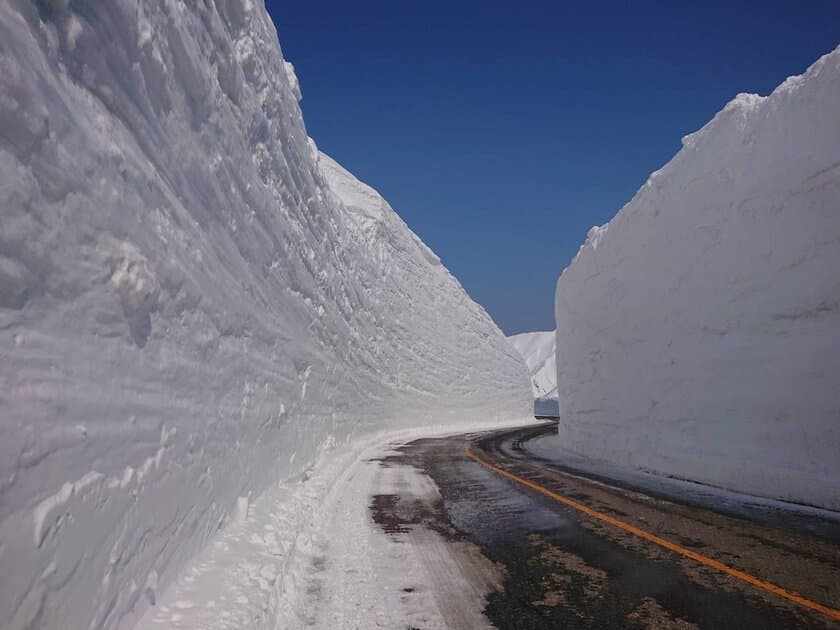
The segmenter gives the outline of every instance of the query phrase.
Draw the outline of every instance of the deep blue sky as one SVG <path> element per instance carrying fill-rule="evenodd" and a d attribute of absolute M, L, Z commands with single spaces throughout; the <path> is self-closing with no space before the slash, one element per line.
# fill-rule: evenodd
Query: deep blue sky
<path fill-rule="evenodd" d="M 569 2 L 363 1 L 294 2 L 267 0 L 286 58 L 295 64 L 304 96 L 302 107 L 309 132 L 322 149 L 380 192 L 508 334 L 553 327 L 553 295 L 557 277 L 573 257 L 590 227 L 608 221 L 645 181 L 679 149 L 681 137 L 699 128 L 739 91 L 766 94 L 789 75 L 801 73 L 820 56 L 840 44 L 840 1 Z"/>

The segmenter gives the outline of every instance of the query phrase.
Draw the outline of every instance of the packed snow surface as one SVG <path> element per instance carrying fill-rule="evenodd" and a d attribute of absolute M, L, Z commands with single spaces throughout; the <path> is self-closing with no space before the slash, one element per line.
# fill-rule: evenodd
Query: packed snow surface
<path fill-rule="evenodd" d="M 435 423 L 486 422 L 522 417 L 531 410 L 526 368 L 491 320 L 381 198 L 316 149 L 305 130 L 298 103 L 301 92 L 262 3 L 253 0 L 64 2 L 0 2 L 0 384 L 0 615 L 4 628 L 128 628 L 227 521 L 242 519 L 258 494 L 327 460 L 334 447 L 376 432 Z"/>
<path fill-rule="evenodd" d="M 840 285 L 840 52 L 839 48 L 816 62 L 804 75 L 788 79 L 768 97 L 740 94 L 700 131 L 684 138 L 682 150 L 662 169 L 654 173 L 634 197 L 606 226 L 592 229 L 572 264 L 561 274 L 556 293 L 558 392 L 563 415 L 559 424 L 560 443 L 573 454 L 769 497 L 840 509 Z"/>
<path fill-rule="evenodd" d="M 135 630 L 166 628 L 193 630 L 266 630 L 307 627 L 329 629 L 351 628 L 450 627 L 442 613 L 452 603 L 470 613 L 475 622 L 455 627 L 486 627 L 484 596 L 459 564 L 457 549 L 435 532 L 420 527 L 397 540 L 371 518 L 372 496 L 381 494 L 424 495 L 433 500 L 441 498 L 433 481 L 412 468 L 382 463 L 394 447 L 417 438 L 487 428 L 483 422 L 472 425 L 459 423 L 377 433 L 338 446 L 324 463 L 300 478 L 277 484 L 251 503 L 246 511 L 191 560 L 153 608 L 149 606 Z M 533 423 L 532 417 L 515 424 Z M 455 602 L 448 594 L 458 592 Z"/>

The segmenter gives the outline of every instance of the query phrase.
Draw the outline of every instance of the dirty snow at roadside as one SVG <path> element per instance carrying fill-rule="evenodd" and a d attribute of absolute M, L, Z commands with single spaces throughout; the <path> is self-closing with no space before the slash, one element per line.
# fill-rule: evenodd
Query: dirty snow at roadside
<path fill-rule="evenodd" d="M 373 495 L 396 493 L 433 501 L 440 494 L 431 479 L 409 467 L 384 467 L 378 462 L 396 447 L 414 439 L 484 429 L 486 424 L 459 424 L 451 426 L 434 426 L 382 433 L 336 447 L 319 467 L 270 489 L 194 559 L 154 608 L 149 609 L 136 628 L 146 630 L 164 627 L 211 630 L 315 627 L 324 629 L 339 628 L 399 627 L 448 628 L 445 603 L 452 589 L 459 593 L 458 601 L 469 627 L 485 627 L 488 623 L 481 613 L 486 594 L 457 563 L 457 555 L 440 535 L 423 527 L 397 536 L 386 534 L 372 518 L 370 507 Z M 532 422 L 531 418 L 509 426 Z"/>

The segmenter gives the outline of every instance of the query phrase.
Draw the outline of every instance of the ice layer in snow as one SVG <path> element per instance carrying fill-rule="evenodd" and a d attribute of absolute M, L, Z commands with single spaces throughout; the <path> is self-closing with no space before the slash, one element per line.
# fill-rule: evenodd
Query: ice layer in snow
<path fill-rule="evenodd" d="M 801 76 L 789 78 L 768 97 L 740 94 L 701 130 L 684 138 L 682 150 L 649 180 L 607 226 L 592 229 L 577 256 L 558 281 L 556 299 L 558 390 L 563 415 L 558 429 L 563 447 L 587 457 L 770 497 L 840 509 L 840 266 L 840 52 L 839 48 L 816 62 Z"/>
<path fill-rule="evenodd" d="M 508 337 L 509 341 L 524 359 L 531 376 L 535 405 L 536 414 L 557 415 L 559 411 L 557 400 L 556 345 L 556 331 L 522 333 Z"/>
<path fill-rule="evenodd" d="M 306 470 L 338 444 L 375 431 L 438 422 L 489 421 L 526 415 L 531 395 L 524 365 L 486 314 L 380 197 L 316 149 L 306 132 L 299 107 L 300 89 L 262 2 L 249 0 L 63 2 L 0 2 L 0 410 L 0 615 L 4 628 L 127 628 L 228 519 L 239 518 L 263 489 Z"/>

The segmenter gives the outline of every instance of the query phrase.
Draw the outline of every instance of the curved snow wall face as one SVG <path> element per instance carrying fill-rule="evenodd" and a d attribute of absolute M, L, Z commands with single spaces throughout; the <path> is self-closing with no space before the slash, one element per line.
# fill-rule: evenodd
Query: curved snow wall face
<path fill-rule="evenodd" d="M 348 209 L 331 189 L 300 115 L 296 78 L 280 55 L 277 36 L 261 2 L 247 0 L 62 2 L 0 1 L 0 416 L 0 616 L 6 628 L 127 626 L 224 521 L 240 495 L 256 495 L 269 484 L 305 469 L 336 444 L 362 433 L 408 425 L 524 417 L 531 407 L 526 368 L 490 319 L 380 198 L 370 190 L 361 211 Z"/>
<path fill-rule="evenodd" d="M 803 76 L 790 78 L 768 98 L 741 94 L 701 130 L 685 138 L 683 149 L 661 170 L 654 173 L 633 199 L 606 226 L 592 229 L 580 252 L 558 281 L 556 299 L 558 384 L 562 419 L 559 430 L 565 447 L 585 456 L 761 495 L 840 509 L 840 386 L 840 48 L 817 62 Z"/>

